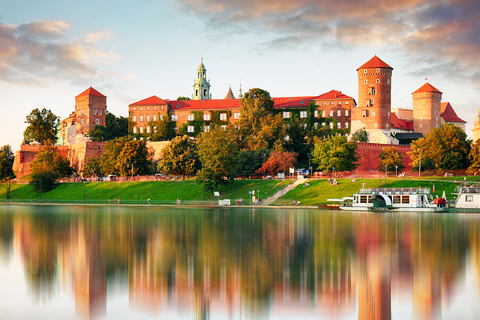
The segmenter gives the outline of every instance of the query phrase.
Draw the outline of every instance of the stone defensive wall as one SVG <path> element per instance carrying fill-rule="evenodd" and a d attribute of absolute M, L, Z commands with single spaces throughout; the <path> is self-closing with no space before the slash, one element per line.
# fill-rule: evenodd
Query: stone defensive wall
<path fill-rule="evenodd" d="M 379 173 L 378 168 L 380 161 L 379 155 L 385 147 L 396 147 L 399 152 L 404 155 L 404 165 L 407 167 L 402 171 L 398 171 L 398 175 L 404 172 L 408 172 L 412 170 L 411 162 L 412 162 L 411 158 L 408 152 L 412 150 L 410 145 L 393 145 L 385 144 L 363 143 L 357 143 L 358 148 L 357 151 L 357 156 L 361 156 L 360 161 L 359 159 L 360 166 L 354 171 L 351 173 L 360 174 L 365 174 L 371 172 L 372 169 L 374 173 Z"/>
<path fill-rule="evenodd" d="M 70 159 L 70 165 L 78 172 L 82 170 L 85 166 L 87 159 L 92 157 L 95 158 L 101 156 L 104 152 L 105 142 L 83 142 L 65 146 L 55 146 L 58 153 L 63 157 Z M 13 169 L 17 174 L 17 178 L 21 178 L 31 173 L 30 165 L 34 160 L 36 156 L 44 146 L 36 145 L 22 144 L 19 151 L 16 151 Z M 147 147 L 153 150 L 154 154 L 153 160 L 158 161 L 161 157 L 161 151 L 170 141 L 161 141 L 159 142 L 147 142 Z"/>

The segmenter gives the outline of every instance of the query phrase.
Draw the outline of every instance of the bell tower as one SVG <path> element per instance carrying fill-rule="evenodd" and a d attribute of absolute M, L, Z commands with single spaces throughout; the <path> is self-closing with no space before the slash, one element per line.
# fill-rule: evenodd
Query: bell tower
<path fill-rule="evenodd" d="M 210 86 L 210 82 L 206 77 L 206 69 L 204 64 L 203 63 L 203 58 L 201 59 L 201 63 L 199 66 L 197 70 L 197 78 L 194 82 L 193 89 L 194 87 L 193 100 L 200 100 L 211 99 Z"/>

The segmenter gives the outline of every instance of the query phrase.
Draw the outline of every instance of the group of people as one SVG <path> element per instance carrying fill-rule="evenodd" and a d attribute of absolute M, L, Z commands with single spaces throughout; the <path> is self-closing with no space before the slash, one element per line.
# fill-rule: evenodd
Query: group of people
<path fill-rule="evenodd" d="M 301 203 L 302 202 L 298 201 L 293 200 L 290 204 L 291 205 L 300 205 Z"/>
<path fill-rule="evenodd" d="M 329 179 L 330 184 L 334 186 L 338 185 L 338 183 L 336 179 L 337 178 L 332 178 L 334 179 Z"/>

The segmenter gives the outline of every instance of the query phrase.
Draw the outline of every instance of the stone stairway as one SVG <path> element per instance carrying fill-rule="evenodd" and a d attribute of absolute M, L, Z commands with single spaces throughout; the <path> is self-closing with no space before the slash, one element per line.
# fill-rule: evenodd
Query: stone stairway
<path fill-rule="evenodd" d="M 283 195 L 284 195 L 289 191 L 293 189 L 298 186 L 298 185 L 303 184 L 308 180 L 306 179 L 296 179 L 295 181 L 283 188 Z M 262 202 L 261 206 L 267 206 L 269 205 L 282 196 L 282 190 L 280 190 L 277 192 L 272 196 L 266 199 Z"/>

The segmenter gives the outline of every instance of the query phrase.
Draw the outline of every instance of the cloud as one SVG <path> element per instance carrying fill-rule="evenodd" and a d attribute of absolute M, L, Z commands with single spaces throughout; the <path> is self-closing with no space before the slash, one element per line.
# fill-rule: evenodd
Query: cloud
<path fill-rule="evenodd" d="M 266 47 L 280 49 L 301 44 L 308 44 L 314 41 L 342 48 L 381 46 L 399 52 L 419 67 L 426 68 L 439 72 L 449 70 L 456 70 L 474 83 L 478 78 L 480 55 L 480 2 L 476 0 L 399 0 L 295 0 L 181 0 L 177 2 L 180 9 L 191 14 L 205 17 L 209 24 L 226 33 L 233 28 L 269 35 L 270 40 L 258 43 Z"/>
<path fill-rule="evenodd" d="M 22 24 L 18 26 L 9 24 L 0 23 L 0 81 L 30 84 L 44 84 L 55 79 L 93 78 L 100 74 L 95 65 L 101 63 L 107 63 L 120 57 L 113 52 L 103 52 L 95 48 L 96 44 L 105 39 L 113 38 L 113 34 L 106 32 L 89 33 L 75 40 L 69 40 L 67 36 L 70 26 L 62 21 L 37 21 Z"/>

